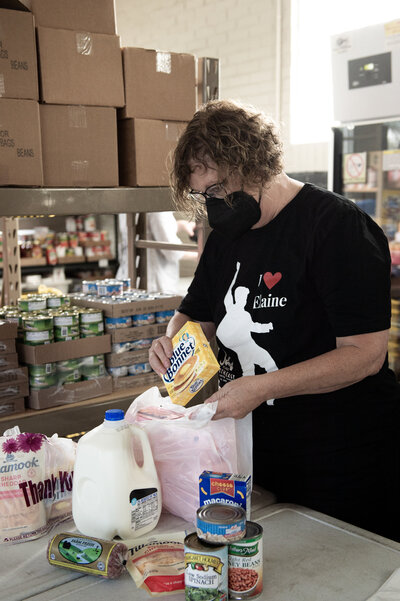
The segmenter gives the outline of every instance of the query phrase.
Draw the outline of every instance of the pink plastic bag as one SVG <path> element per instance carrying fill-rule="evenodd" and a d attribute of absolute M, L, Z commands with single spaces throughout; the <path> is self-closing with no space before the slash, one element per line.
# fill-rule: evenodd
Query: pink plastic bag
<path fill-rule="evenodd" d="M 153 387 L 135 399 L 126 413 L 126 421 L 134 423 L 145 429 L 149 439 L 162 490 L 162 501 L 164 510 L 195 524 L 196 512 L 199 506 L 199 476 L 205 469 L 217 472 L 241 472 L 251 473 L 251 450 L 252 442 L 251 429 L 247 433 L 243 444 L 238 444 L 237 422 L 231 418 L 211 421 L 216 409 L 217 403 L 186 408 L 172 403 L 169 397 L 163 398 L 157 387 Z"/>
<path fill-rule="evenodd" d="M 76 442 L 65 438 L 60 438 L 55 433 L 50 439 L 43 434 L 31 433 L 21 433 L 17 425 L 0 437 L 0 543 L 14 543 L 37 538 L 49 532 L 53 526 L 71 517 L 73 467 L 75 459 Z"/>

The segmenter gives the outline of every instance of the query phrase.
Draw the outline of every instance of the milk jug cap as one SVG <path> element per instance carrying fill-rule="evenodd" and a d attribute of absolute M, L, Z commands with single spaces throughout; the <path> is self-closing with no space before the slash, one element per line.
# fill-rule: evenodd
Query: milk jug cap
<path fill-rule="evenodd" d="M 124 411 L 120 409 L 111 409 L 105 411 L 105 420 L 110 421 L 117 421 L 124 420 Z"/>

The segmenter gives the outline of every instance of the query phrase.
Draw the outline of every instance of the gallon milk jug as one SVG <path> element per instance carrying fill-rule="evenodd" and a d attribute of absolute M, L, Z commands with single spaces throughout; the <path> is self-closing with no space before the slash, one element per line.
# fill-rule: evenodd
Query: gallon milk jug
<path fill-rule="evenodd" d="M 160 485 L 153 459 L 150 445 L 146 433 L 137 426 L 127 423 L 124 418 L 124 412 L 118 408 L 105 411 L 105 419 L 103 423 L 87 433 L 78 441 L 73 483 L 72 504 L 72 513 L 77 529 L 84 535 L 110 540 L 117 535 L 124 539 L 135 538 L 148 532 L 156 526 L 161 512 L 161 498 Z M 144 464 L 140 467 L 136 461 L 134 449 L 138 440 L 141 445 Z"/>

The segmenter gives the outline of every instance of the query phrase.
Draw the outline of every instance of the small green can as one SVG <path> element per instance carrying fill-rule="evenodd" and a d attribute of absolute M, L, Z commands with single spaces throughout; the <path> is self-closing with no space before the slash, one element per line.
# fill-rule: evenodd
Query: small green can
<path fill-rule="evenodd" d="M 24 331 L 36 332 L 40 332 L 46 330 L 53 330 L 53 317 L 43 314 L 38 314 L 26 313 L 26 315 L 22 315 L 22 327 Z"/>
<path fill-rule="evenodd" d="M 71 372 L 77 370 L 79 371 L 80 367 L 80 363 L 79 359 L 71 359 L 67 360 L 59 361 L 56 364 L 56 369 L 58 373 L 69 372 Z"/>
<path fill-rule="evenodd" d="M 106 372 L 104 364 L 102 365 L 91 365 L 93 366 L 86 365 L 82 365 L 81 368 L 82 379 L 85 380 L 90 380 L 106 376 Z"/>
<path fill-rule="evenodd" d="M 47 298 L 47 307 L 52 309 L 59 308 L 64 308 L 70 305 L 70 298 L 67 296 L 49 295 Z"/>
<path fill-rule="evenodd" d="M 31 389 L 35 390 L 39 390 L 52 387 L 57 385 L 57 373 L 50 373 L 43 375 L 29 375 L 29 382 Z"/>
<path fill-rule="evenodd" d="M 47 364 L 35 365 L 28 365 L 29 376 L 35 377 L 40 376 L 45 376 L 56 373 L 56 363 L 45 363 Z"/>
<path fill-rule="evenodd" d="M 25 345 L 35 346 L 43 344 L 48 344 L 54 342 L 54 334 L 53 330 L 45 330 L 41 331 L 23 331 L 23 341 Z"/>
<path fill-rule="evenodd" d="M 58 373 L 57 376 L 57 380 L 59 385 L 63 385 L 65 383 L 69 383 L 78 381 L 82 378 L 81 377 L 80 369 L 76 369 L 72 371 L 68 371 Z"/>
<path fill-rule="evenodd" d="M 61 341 L 74 340 L 79 339 L 80 335 L 79 334 L 79 326 L 54 326 L 54 333 L 55 341 Z"/>
<path fill-rule="evenodd" d="M 99 336 L 104 334 L 104 327 L 103 312 L 96 309 L 84 309 L 80 311 L 80 336 L 83 338 L 88 337 Z"/>
<path fill-rule="evenodd" d="M 105 364 L 105 358 L 104 354 L 100 354 L 100 355 L 89 356 L 81 358 L 81 366 L 89 366 L 87 367 L 103 365 Z"/>
<path fill-rule="evenodd" d="M 69 326 L 75 326 L 79 327 L 79 312 L 74 310 L 66 310 L 62 311 L 55 313 L 53 318 L 54 320 L 54 326 L 58 327 Z"/>
<path fill-rule="evenodd" d="M 38 295 L 36 296 L 31 296 L 27 298 L 18 298 L 18 308 L 22 311 L 26 311 L 31 312 L 35 310 L 42 311 L 46 308 L 46 298 Z"/>

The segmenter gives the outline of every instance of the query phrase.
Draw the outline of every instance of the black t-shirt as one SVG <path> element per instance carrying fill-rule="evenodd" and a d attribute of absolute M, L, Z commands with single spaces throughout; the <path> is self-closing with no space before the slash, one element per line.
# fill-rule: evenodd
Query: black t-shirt
<path fill-rule="evenodd" d="M 387 240 L 380 227 L 351 201 L 310 184 L 305 184 L 293 200 L 267 225 L 247 232 L 234 242 L 213 231 L 208 239 L 193 281 L 178 310 L 198 321 L 212 321 L 216 324 L 220 369 L 220 385 L 241 376 L 270 372 L 311 358 L 336 348 L 335 338 L 384 330 L 390 327 L 390 256 Z M 345 389 L 318 396 L 334 402 L 351 400 L 355 402 L 398 396 L 397 383 L 386 362 L 379 373 Z M 316 395 L 296 396 L 296 402 L 315 403 Z M 275 403 L 284 404 L 288 399 L 278 399 Z"/>

